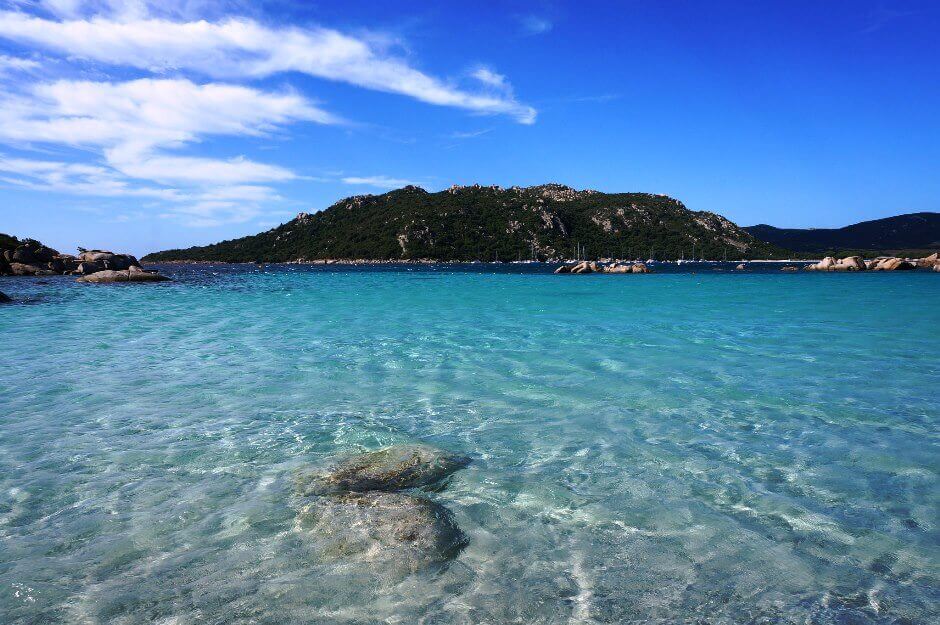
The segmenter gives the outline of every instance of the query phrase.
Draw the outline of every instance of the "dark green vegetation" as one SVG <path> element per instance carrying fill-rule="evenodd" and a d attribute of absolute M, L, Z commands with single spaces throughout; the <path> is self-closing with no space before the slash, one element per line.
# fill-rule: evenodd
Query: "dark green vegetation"
<path fill-rule="evenodd" d="M 4 250 L 12 250 L 23 243 L 23 241 L 20 241 L 17 237 L 2 233 L 0 233 L 0 253 Z"/>
<path fill-rule="evenodd" d="M 837 229 L 783 229 L 763 224 L 744 228 L 749 233 L 764 241 L 813 256 L 843 256 L 855 254 L 866 256 L 883 254 L 916 257 L 925 256 L 940 248 L 940 213 L 921 212 L 863 222 Z"/>
<path fill-rule="evenodd" d="M 143 259 L 150 262 L 171 261 L 283 262 L 294 260 L 340 259 L 470 261 L 574 258 L 579 245 L 587 259 L 604 257 L 674 259 L 693 255 L 714 259 L 786 257 L 786 250 L 760 241 L 726 219 L 713 213 L 689 211 L 681 202 L 665 196 L 640 193 L 607 194 L 594 191 L 579 191 L 560 185 L 551 184 L 525 188 L 457 187 L 433 194 L 412 186 L 380 195 L 355 196 L 340 201 L 320 213 L 300 215 L 288 223 L 259 234 L 212 245 L 152 253 Z"/>

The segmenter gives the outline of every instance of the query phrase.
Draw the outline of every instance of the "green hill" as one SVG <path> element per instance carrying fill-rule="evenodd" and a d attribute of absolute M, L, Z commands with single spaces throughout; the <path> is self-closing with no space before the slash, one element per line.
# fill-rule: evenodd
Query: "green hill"
<path fill-rule="evenodd" d="M 858 223 L 836 229 L 819 228 L 803 229 L 783 229 L 764 224 L 743 228 L 761 240 L 804 253 L 813 253 L 817 256 L 836 253 L 844 256 L 846 251 L 857 251 L 864 255 L 910 251 L 912 256 L 925 255 L 940 248 L 940 213 L 921 212 L 901 215 Z"/>
<path fill-rule="evenodd" d="M 712 259 L 763 258 L 786 256 L 785 250 L 760 241 L 717 213 L 689 211 L 680 201 L 665 196 L 642 193 L 603 193 L 589 190 L 579 191 L 561 185 L 550 184 L 525 188 L 456 187 L 433 193 L 411 186 L 380 195 L 355 196 L 340 201 L 320 213 L 298 215 L 295 219 L 260 234 L 200 247 L 163 251 L 147 255 L 143 260 L 152 262 L 171 261 L 283 262 L 294 260 L 338 259 L 472 261 L 573 258 L 579 245 L 587 259 L 604 257 L 674 259 L 693 255 Z"/>

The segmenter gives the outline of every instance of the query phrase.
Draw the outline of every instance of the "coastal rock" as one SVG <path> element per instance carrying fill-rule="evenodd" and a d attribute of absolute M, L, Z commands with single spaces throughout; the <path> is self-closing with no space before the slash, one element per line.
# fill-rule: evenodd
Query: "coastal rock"
<path fill-rule="evenodd" d="M 833 257 L 825 257 L 818 263 L 811 265 L 807 266 L 806 270 L 817 271 L 828 271 L 837 264 L 837 260 Z"/>
<path fill-rule="evenodd" d="M 0 274 L 23 276 L 66 274 L 88 275 L 108 270 L 113 271 L 125 271 L 142 268 L 136 257 L 128 254 L 119 254 L 102 250 L 86 250 L 79 248 L 79 256 L 63 254 L 32 239 L 19 240 L 5 235 L 0 235 L 4 237 L 4 244 L 8 246 L 0 255 Z M 153 281 L 146 277 L 120 281 Z"/>
<path fill-rule="evenodd" d="M 9 264 L 11 275 L 18 276 L 37 276 L 54 275 L 56 272 L 40 266 L 30 264 L 26 264 L 18 262 L 13 262 Z"/>
<path fill-rule="evenodd" d="M 597 263 L 593 262 L 583 261 L 574 266 L 571 270 L 571 274 L 585 274 L 597 272 L 598 268 Z"/>
<path fill-rule="evenodd" d="M 827 257 L 818 263 L 806 266 L 806 270 L 811 271 L 863 271 L 870 268 L 860 256 L 852 256 L 837 260 L 833 257 Z"/>
<path fill-rule="evenodd" d="M 104 264 L 93 261 L 83 261 L 77 265 L 75 272 L 82 275 L 90 275 L 105 270 Z"/>
<path fill-rule="evenodd" d="M 652 273 L 645 263 L 637 263 L 633 264 L 631 271 L 633 273 Z"/>
<path fill-rule="evenodd" d="M 83 261 L 97 262 L 109 259 L 114 255 L 112 252 L 103 250 L 82 250 L 79 255 L 79 259 Z"/>
<path fill-rule="evenodd" d="M 940 272 L 940 263 L 938 263 L 933 266 L 933 271 L 938 272 Z"/>
<path fill-rule="evenodd" d="M 122 271 L 106 270 L 84 275 L 76 280 L 77 282 L 96 283 L 139 282 L 152 282 L 169 281 L 170 279 L 157 273 L 148 272 L 141 269 L 132 267 L 131 269 Z"/>
<path fill-rule="evenodd" d="M 571 266 L 567 265 L 561 265 L 553 272 L 556 274 L 566 274 L 571 272 Z"/>
<path fill-rule="evenodd" d="M 305 496 L 347 492 L 382 491 L 395 491 L 409 488 L 432 486 L 438 484 L 454 472 L 467 466 L 471 462 L 469 457 L 450 453 L 430 446 L 417 444 L 395 446 L 376 451 L 359 454 L 340 460 L 324 473 L 300 475 L 297 481 L 298 491 Z"/>
<path fill-rule="evenodd" d="M 79 260 L 83 263 L 91 263 L 91 266 L 100 267 L 99 271 L 106 270 L 123 271 L 135 266 L 140 266 L 139 262 L 134 256 L 126 254 L 116 254 L 110 251 L 98 250 L 86 250 L 79 253 Z"/>
<path fill-rule="evenodd" d="M 295 528 L 300 532 L 312 538 L 321 556 L 328 560 L 390 566 L 406 574 L 442 566 L 457 556 L 469 542 L 448 510 L 439 504 L 424 498 L 401 493 L 377 492 L 347 493 L 319 498 L 299 511 Z"/>
<path fill-rule="evenodd" d="M 781 271 L 785 271 L 790 272 L 798 271 L 798 267 L 788 265 L 781 268 Z"/>
<path fill-rule="evenodd" d="M 867 269 L 865 262 L 861 257 L 857 256 L 842 258 L 837 265 L 837 270 L 854 271 L 861 271 Z"/>
<path fill-rule="evenodd" d="M 918 266 L 929 269 L 935 268 L 940 262 L 940 253 L 933 253 L 933 254 L 917 260 L 916 263 Z"/>
<path fill-rule="evenodd" d="M 742 263 L 740 263 L 734 268 L 737 270 L 746 270 L 747 268 L 746 264 Z"/>
<path fill-rule="evenodd" d="M 912 270 L 916 268 L 915 264 L 907 260 L 895 257 L 888 257 L 880 260 L 870 269 L 874 271 L 887 271 Z"/>

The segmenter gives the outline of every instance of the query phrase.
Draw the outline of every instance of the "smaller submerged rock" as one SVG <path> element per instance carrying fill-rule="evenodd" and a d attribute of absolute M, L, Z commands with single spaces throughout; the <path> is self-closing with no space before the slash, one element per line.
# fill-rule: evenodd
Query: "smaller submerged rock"
<path fill-rule="evenodd" d="M 7 295 L 2 292 L 0 292 L 0 303 L 7 303 L 13 301 Z"/>
<path fill-rule="evenodd" d="M 347 493 L 322 497 L 303 507 L 298 513 L 296 529 L 312 538 L 321 556 L 328 560 L 382 564 L 396 569 L 403 573 L 413 573 L 444 564 L 456 557 L 468 542 L 448 509 L 426 498 L 400 493 L 378 492 L 359 493 Z"/>
<path fill-rule="evenodd" d="M 417 444 L 392 446 L 381 450 L 359 454 L 340 460 L 324 473 L 306 474 L 298 477 L 298 489 L 303 496 L 348 492 L 383 491 L 395 491 L 410 488 L 431 486 L 437 484 L 456 471 L 465 467 L 470 463 L 470 457 L 454 454 L 426 445 Z"/>

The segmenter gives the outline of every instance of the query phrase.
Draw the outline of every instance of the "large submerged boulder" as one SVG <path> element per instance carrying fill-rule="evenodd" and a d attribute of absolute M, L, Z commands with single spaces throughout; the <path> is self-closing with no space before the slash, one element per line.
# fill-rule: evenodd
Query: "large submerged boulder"
<path fill-rule="evenodd" d="M 389 565 L 403 573 L 413 573 L 444 565 L 457 556 L 467 544 L 467 538 L 459 528 L 450 511 L 429 499 L 402 493 L 374 492 L 346 493 L 320 497 L 299 510 L 295 529 L 311 538 L 320 556 L 327 560 Z"/>
<path fill-rule="evenodd" d="M 117 271 L 115 270 L 104 270 L 84 275 L 76 280 L 77 282 L 94 283 L 140 282 L 154 282 L 169 281 L 170 279 L 160 274 L 143 270 L 138 267 L 132 267 L 128 270 Z"/>
<path fill-rule="evenodd" d="M 456 471 L 465 467 L 471 462 L 469 457 L 451 453 L 428 445 L 415 444 L 393 446 L 381 450 L 359 454 L 339 460 L 325 472 L 301 474 L 297 481 L 298 491 L 304 496 L 348 492 L 381 491 L 395 491 L 410 488 L 435 486 Z"/>

